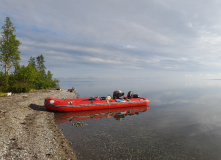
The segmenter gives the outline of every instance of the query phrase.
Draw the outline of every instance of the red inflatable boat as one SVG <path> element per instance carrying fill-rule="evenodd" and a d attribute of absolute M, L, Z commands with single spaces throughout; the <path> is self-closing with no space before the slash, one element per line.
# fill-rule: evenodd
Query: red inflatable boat
<path fill-rule="evenodd" d="M 72 111 L 76 111 L 95 110 L 99 109 L 118 108 L 124 107 L 141 106 L 146 105 L 150 102 L 148 99 L 144 98 L 134 98 L 126 99 L 128 98 L 122 99 L 114 99 L 108 100 L 100 98 L 89 98 L 69 99 L 58 99 L 50 97 L 49 97 L 45 99 L 45 107 L 46 107 L 51 110 L 58 111 L 67 112 Z"/>
<path fill-rule="evenodd" d="M 140 98 L 137 94 L 133 94 L 130 90 L 128 93 L 126 97 L 124 97 L 124 93 L 119 90 L 117 90 L 113 92 L 113 98 L 109 96 L 105 97 L 89 98 L 68 99 L 58 99 L 50 97 L 46 98 L 45 101 L 45 107 L 46 107 L 51 110 L 58 111 L 66 112 L 73 111 L 78 111 L 93 110 L 102 109 L 117 108 L 126 107 L 141 106 L 146 105 L 150 102 L 149 100 L 145 98 Z"/>

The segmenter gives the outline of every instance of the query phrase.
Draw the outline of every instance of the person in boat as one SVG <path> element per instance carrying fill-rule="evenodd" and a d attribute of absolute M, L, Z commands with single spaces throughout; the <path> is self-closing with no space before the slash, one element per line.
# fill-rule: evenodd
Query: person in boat
<path fill-rule="evenodd" d="M 109 94 L 106 98 L 106 100 L 111 100 L 112 99 L 110 95 Z"/>
<path fill-rule="evenodd" d="M 113 99 L 125 99 L 124 94 L 125 93 L 120 90 L 117 90 L 113 92 Z"/>

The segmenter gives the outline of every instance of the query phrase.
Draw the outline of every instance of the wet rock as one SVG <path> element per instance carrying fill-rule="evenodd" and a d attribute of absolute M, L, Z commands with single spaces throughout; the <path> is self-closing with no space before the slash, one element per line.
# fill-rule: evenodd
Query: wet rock
<path fill-rule="evenodd" d="M 77 127 L 85 125 L 88 125 L 81 122 L 75 122 L 77 123 L 73 123 L 72 125 Z"/>

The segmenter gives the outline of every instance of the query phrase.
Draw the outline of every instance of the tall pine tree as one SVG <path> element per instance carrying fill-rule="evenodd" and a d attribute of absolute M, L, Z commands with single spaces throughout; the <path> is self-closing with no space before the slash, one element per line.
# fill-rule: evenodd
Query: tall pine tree
<path fill-rule="evenodd" d="M 30 63 L 28 64 L 34 67 L 36 67 L 35 59 L 36 58 L 31 56 L 28 62 Z"/>
<path fill-rule="evenodd" d="M 45 70 L 46 68 L 44 64 L 45 60 L 44 61 L 44 57 L 42 54 L 36 58 L 37 60 L 37 67 L 38 71 L 45 74 Z"/>
<path fill-rule="evenodd" d="M 3 67 L 5 71 L 5 74 L 8 75 L 9 71 L 12 67 L 16 67 L 19 65 L 20 55 L 19 46 L 21 45 L 20 41 L 16 39 L 16 35 L 14 33 L 16 30 L 12 22 L 9 17 L 6 17 L 6 21 L 5 19 L 6 24 L 3 26 L 2 27 L 3 31 L 2 33 L 2 37 L 0 40 L 0 53 L 1 51 L 0 58 L 0 62 Z"/>

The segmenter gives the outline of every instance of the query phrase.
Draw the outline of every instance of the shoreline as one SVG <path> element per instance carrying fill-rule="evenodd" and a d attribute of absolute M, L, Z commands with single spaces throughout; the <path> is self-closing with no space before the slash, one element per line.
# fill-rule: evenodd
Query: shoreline
<path fill-rule="evenodd" d="M 44 106 L 44 99 L 48 97 L 63 98 L 76 98 L 77 94 L 74 92 L 69 92 L 66 90 L 51 90 L 43 90 L 20 94 L 14 94 L 9 97 L 0 97 L 0 157 L 4 159 L 58 159 L 64 159 L 77 160 L 76 156 L 70 144 L 67 140 L 63 134 L 62 130 L 55 124 L 54 117 L 54 112 L 47 110 Z"/>

